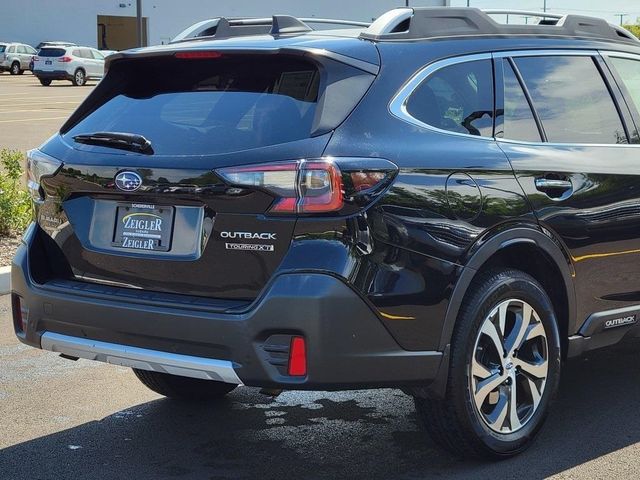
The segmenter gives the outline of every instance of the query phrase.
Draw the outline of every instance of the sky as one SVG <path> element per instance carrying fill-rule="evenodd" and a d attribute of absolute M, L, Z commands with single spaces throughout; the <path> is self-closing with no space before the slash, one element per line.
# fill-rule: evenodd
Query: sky
<path fill-rule="evenodd" d="M 558 13 L 577 14 L 601 17 L 612 23 L 620 24 L 620 17 L 615 14 L 627 14 L 623 19 L 624 23 L 635 23 L 640 15 L 640 0 L 546 0 L 548 12 Z M 469 0 L 471 6 L 486 9 L 505 9 L 542 11 L 544 0 Z M 450 0 L 451 6 L 466 6 L 468 0 Z M 524 19 L 520 17 L 510 18 L 510 22 L 517 23 L 524 23 Z M 418 7 L 420 0 L 414 0 L 409 3 Z"/>

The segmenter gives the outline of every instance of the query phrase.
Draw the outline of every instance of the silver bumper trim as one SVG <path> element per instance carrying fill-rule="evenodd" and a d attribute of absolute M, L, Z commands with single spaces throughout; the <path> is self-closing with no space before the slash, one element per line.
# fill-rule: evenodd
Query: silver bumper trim
<path fill-rule="evenodd" d="M 45 332 L 41 338 L 41 348 L 46 350 L 84 359 L 99 361 L 121 366 L 194 378 L 219 381 L 239 385 L 243 385 L 234 369 L 232 362 L 225 360 L 212 359 L 172 353 L 104 342 L 59 334 L 51 332 Z"/>

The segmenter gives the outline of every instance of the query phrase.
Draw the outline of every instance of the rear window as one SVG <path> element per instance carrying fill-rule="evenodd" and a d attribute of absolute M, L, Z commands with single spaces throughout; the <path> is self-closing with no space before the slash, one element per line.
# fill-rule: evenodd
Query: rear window
<path fill-rule="evenodd" d="M 4 45 L 0 45 L 0 53 L 4 52 L 6 48 L 6 46 Z"/>
<path fill-rule="evenodd" d="M 156 154 L 183 155 L 226 153 L 301 140 L 310 136 L 318 97 L 319 73 L 315 64 L 295 57 L 264 55 L 238 55 L 203 59 L 169 59 L 132 62 L 122 74 L 122 82 L 107 100 L 66 132 L 65 137 L 71 140 L 74 135 L 99 132 L 123 132 L 139 134 L 149 139 Z"/>
<path fill-rule="evenodd" d="M 45 57 L 60 57 L 65 55 L 66 51 L 65 49 L 59 48 L 43 48 L 39 51 L 38 56 Z"/>

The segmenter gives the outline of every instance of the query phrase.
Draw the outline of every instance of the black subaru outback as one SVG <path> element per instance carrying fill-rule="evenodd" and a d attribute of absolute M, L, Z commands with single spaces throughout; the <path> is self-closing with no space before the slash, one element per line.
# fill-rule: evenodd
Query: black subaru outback
<path fill-rule="evenodd" d="M 640 43 L 626 31 L 595 18 L 546 14 L 537 25 L 503 25 L 481 10 L 398 8 L 368 26 L 313 31 L 303 20 L 281 15 L 268 19 L 212 19 L 189 28 L 170 45 L 128 51 L 108 57 L 106 76 L 54 137 L 28 155 L 30 188 L 37 213 L 12 264 L 12 300 L 15 331 L 21 342 L 73 358 L 86 358 L 131 367 L 144 385 L 166 396 L 209 399 L 224 395 L 240 385 L 315 390 L 397 387 L 414 396 L 420 420 L 440 444 L 463 456 L 507 457 L 525 450 L 541 427 L 558 384 L 562 360 L 640 334 L 637 322 L 640 311 L 640 181 Z"/>

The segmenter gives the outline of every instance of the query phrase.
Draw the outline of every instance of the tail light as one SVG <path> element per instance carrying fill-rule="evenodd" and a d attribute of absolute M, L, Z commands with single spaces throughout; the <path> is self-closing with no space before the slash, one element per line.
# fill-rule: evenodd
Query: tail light
<path fill-rule="evenodd" d="M 63 164 L 56 159 L 45 154 L 37 149 L 33 149 L 27 152 L 27 170 L 28 178 L 27 185 L 33 201 L 40 203 L 43 199 L 40 182 L 43 177 L 54 175 Z"/>
<path fill-rule="evenodd" d="M 226 183 L 235 186 L 261 188 L 276 197 L 269 210 L 270 214 L 349 213 L 376 198 L 391 182 L 397 172 L 397 167 L 389 161 L 380 159 L 331 158 L 327 159 L 301 160 L 223 168 L 215 171 Z"/>
<path fill-rule="evenodd" d="M 72 60 L 72 58 L 68 56 L 64 56 L 59 58 L 58 57 L 58 62 L 62 62 L 64 63 L 71 62 Z"/>

